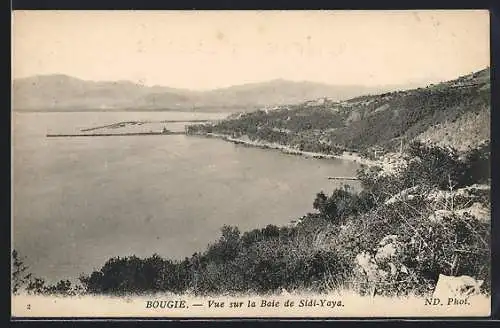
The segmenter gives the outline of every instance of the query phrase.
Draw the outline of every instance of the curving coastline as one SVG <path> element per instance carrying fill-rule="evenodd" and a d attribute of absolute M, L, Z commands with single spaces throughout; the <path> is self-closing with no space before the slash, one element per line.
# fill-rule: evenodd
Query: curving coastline
<path fill-rule="evenodd" d="M 301 156 L 309 158 L 324 159 L 335 159 L 346 160 L 369 166 L 376 165 L 377 162 L 362 157 L 358 155 L 346 152 L 342 154 L 336 155 L 327 154 L 316 152 L 302 151 L 288 146 L 261 141 L 254 141 L 247 139 L 239 138 L 235 138 L 228 135 L 213 133 L 206 133 L 202 134 L 186 134 L 188 135 L 201 136 L 209 138 L 215 138 L 234 143 L 235 144 L 241 144 L 246 146 L 264 149 L 271 149 L 278 150 L 286 154 Z"/>

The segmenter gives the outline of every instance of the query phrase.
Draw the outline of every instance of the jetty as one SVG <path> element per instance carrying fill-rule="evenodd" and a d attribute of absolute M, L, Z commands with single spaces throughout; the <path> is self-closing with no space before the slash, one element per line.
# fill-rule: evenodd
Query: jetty
<path fill-rule="evenodd" d="M 170 120 L 152 121 L 148 120 L 136 121 L 126 121 L 105 125 L 90 128 L 82 129 L 81 130 L 82 132 L 86 132 L 91 131 L 102 129 L 107 129 L 111 128 L 114 129 L 121 128 L 132 125 L 141 125 L 155 123 L 206 123 L 214 121 L 214 120 L 193 119 L 191 120 Z"/>
<path fill-rule="evenodd" d="M 136 136 L 159 135 L 164 135 L 162 136 L 171 135 L 185 135 L 185 132 L 175 132 L 169 131 L 167 132 L 146 132 L 124 133 L 89 133 L 67 134 L 48 134 L 45 136 L 50 138 L 57 137 L 96 137 L 121 136 Z"/>
<path fill-rule="evenodd" d="M 328 180 L 359 180 L 359 178 L 355 177 L 328 177 Z"/>

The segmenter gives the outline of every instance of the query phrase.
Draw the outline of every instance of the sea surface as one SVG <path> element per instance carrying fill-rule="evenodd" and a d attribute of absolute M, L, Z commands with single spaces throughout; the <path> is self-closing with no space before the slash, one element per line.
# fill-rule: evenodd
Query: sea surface
<path fill-rule="evenodd" d="M 198 251 L 203 251 L 209 243 L 219 239 L 221 225 L 236 225 L 242 232 L 255 228 L 262 228 L 269 224 L 283 225 L 313 210 L 312 205 L 316 193 L 322 190 L 328 193 L 340 185 L 339 181 L 328 180 L 327 176 L 353 176 L 359 165 L 351 161 L 314 159 L 284 154 L 278 151 L 244 147 L 216 139 L 179 135 L 47 138 L 46 133 L 70 133 L 79 129 L 125 121 L 140 120 L 219 119 L 226 117 L 226 113 L 136 112 L 88 112 L 84 113 L 12 113 L 13 159 L 13 226 L 13 247 L 23 256 L 33 274 L 51 281 L 76 278 L 82 273 L 88 273 L 101 267 L 110 257 L 133 255 L 143 257 L 155 254 L 174 259 L 181 259 Z M 179 122 L 166 128 L 179 129 Z"/>

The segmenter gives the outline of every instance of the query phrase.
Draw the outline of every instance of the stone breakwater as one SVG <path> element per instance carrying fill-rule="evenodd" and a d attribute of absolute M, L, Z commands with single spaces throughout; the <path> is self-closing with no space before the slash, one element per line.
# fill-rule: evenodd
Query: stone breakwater
<path fill-rule="evenodd" d="M 89 133 L 67 134 L 47 134 L 46 137 L 92 137 L 113 136 L 134 136 L 157 135 L 185 135 L 185 133 L 183 132 L 137 132 L 133 133 Z"/>
<path fill-rule="evenodd" d="M 198 136 L 204 136 L 210 138 L 216 138 L 220 139 L 237 144 L 264 149 L 269 149 L 278 150 L 286 154 L 295 155 L 311 158 L 324 159 L 338 159 L 354 161 L 355 162 L 366 165 L 373 165 L 377 162 L 363 158 L 358 155 L 345 152 L 342 154 L 337 155 L 327 154 L 316 152 L 311 152 L 299 150 L 291 147 L 274 143 L 265 142 L 261 141 L 253 141 L 248 139 L 236 138 L 227 135 L 212 133 L 208 133 L 204 134 L 195 134 Z"/>

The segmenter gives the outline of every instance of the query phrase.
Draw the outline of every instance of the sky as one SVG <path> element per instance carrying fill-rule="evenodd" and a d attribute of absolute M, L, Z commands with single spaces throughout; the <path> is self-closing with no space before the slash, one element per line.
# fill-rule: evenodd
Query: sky
<path fill-rule="evenodd" d="M 129 80 L 147 85 L 158 85 L 199 90 L 204 90 L 276 79 L 319 82 L 337 85 L 360 85 L 373 86 L 445 81 L 490 66 L 489 31 L 489 12 L 482 10 L 430 10 L 422 11 L 163 11 L 13 11 L 12 64 L 12 77 L 17 78 L 43 74 L 65 74 L 88 80 Z"/>

